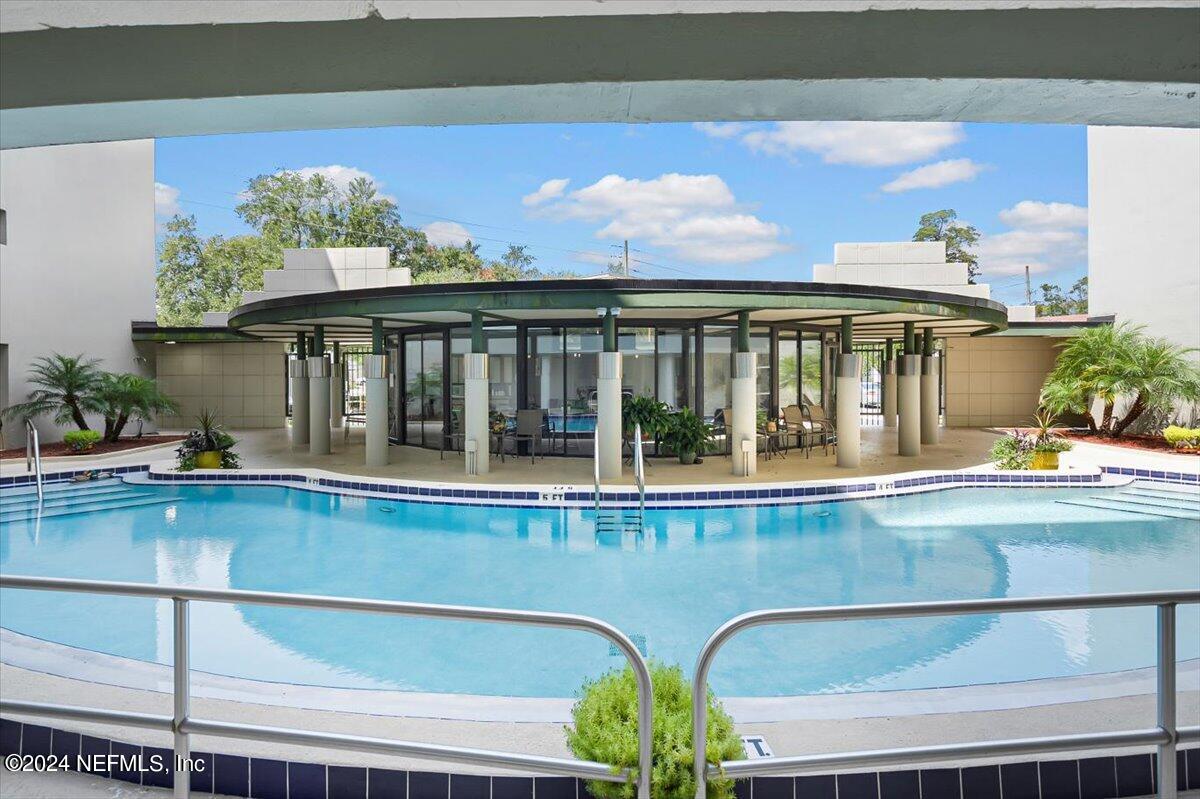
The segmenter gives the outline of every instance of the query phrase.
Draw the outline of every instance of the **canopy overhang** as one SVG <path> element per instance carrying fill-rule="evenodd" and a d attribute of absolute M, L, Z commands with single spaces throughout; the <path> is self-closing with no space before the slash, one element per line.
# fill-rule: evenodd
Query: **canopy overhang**
<path fill-rule="evenodd" d="M 874 340 L 902 336 L 907 321 L 940 337 L 993 333 L 1007 329 L 1007 309 L 999 302 L 975 297 L 902 288 L 806 282 L 614 279 L 589 281 L 571 279 L 478 283 L 438 284 L 336 291 L 272 298 L 240 306 L 229 315 L 229 329 L 263 339 L 289 341 L 322 325 L 326 340 L 348 342 L 369 341 L 373 320 L 381 320 L 386 333 L 469 324 L 475 312 L 483 316 L 486 324 L 597 324 L 598 309 L 620 308 L 620 323 L 734 323 L 742 310 L 749 313 L 752 325 L 789 324 L 833 331 L 849 316 L 856 339 Z"/>

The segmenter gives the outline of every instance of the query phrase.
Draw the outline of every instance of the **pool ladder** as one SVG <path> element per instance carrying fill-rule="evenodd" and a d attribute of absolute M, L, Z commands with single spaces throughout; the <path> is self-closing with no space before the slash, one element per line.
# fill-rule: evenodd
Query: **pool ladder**
<path fill-rule="evenodd" d="M 602 508 L 601 503 L 599 449 L 599 430 L 594 431 L 593 451 L 595 531 L 597 535 L 604 533 L 622 533 L 631 532 L 641 536 L 644 530 L 645 493 L 644 462 L 640 424 L 635 425 L 632 447 L 634 475 L 638 490 L 638 506 L 636 510 L 621 508 Z"/>
<path fill-rule="evenodd" d="M 25 425 L 27 433 L 26 454 L 26 470 L 30 471 L 31 465 L 35 476 L 36 493 L 39 503 L 44 499 L 44 480 L 41 461 L 39 435 L 37 430 L 30 419 L 25 419 Z"/>

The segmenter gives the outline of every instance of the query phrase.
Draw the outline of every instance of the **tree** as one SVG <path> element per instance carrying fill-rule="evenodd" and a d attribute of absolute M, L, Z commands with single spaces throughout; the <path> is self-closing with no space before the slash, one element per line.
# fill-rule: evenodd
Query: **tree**
<path fill-rule="evenodd" d="M 424 232 L 403 224 L 394 203 L 378 194 L 377 186 L 368 178 L 354 178 L 344 190 L 323 174 L 315 173 L 306 177 L 297 172 L 284 170 L 273 174 L 259 175 L 249 181 L 243 200 L 235 209 L 238 215 L 261 235 L 289 248 L 328 247 L 388 247 L 392 264 L 398 265 L 429 246 Z"/>
<path fill-rule="evenodd" d="M 1140 327 L 1121 324 L 1087 329 L 1070 341 L 1059 354 L 1055 367 L 1042 388 L 1041 405 L 1054 414 L 1073 413 L 1086 417 L 1089 429 L 1102 435 L 1118 437 L 1148 409 L 1168 409 L 1179 402 L 1194 402 L 1200 398 L 1200 374 L 1190 356 L 1195 350 L 1178 347 L 1164 340 L 1146 337 Z M 1097 424 L 1090 407 L 1097 401 L 1102 402 L 1102 418 Z M 1117 403 L 1124 398 L 1132 398 L 1121 416 L 1117 416 Z"/>
<path fill-rule="evenodd" d="M 177 216 L 166 223 L 166 235 L 159 247 L 159 269 L 156 279 L 158 324 L 174 326 L 199 326 L 204 311 L 228 311 L 240 304 L 244 292 L 263 289 L 263 272 L 268 269 L 277 269 L 282 267 L 282 248 L 273 239 L 258 235 L 245 235 L 227 238 L 220 235 L 202 239 L 197 233 L 194 217 Z"/>
<path fill-rule="evenodd" d="M 957 213 L 951 208 L 923 214 L 919 221 L 919 226 L 913 237 L 912 241 L 942 241 L 946 243 L 946 256 L 948 262 L 964 263 L 968 264 L 968 279 L 972 284 L 979 274 L 978 259 L 971 249 L 978 243 L 979 233 L 975 226 L 958 224 Z"/>
<path fill-rule="evenodd" d="M 160 392 L 155 381 L 135 374 L 102 372 L 94 390 L 92 405 L 105 419 L 104 441 L 116 442 L 130 419 L 151 420 L 156 413 L 177 411 L 178 406 L 176 402 Z"/>
<path fill-rule="evenodd" d="M 1078 314 L 1086 314 L 1088 310 L 1088 278 L 1085 276 L 1074 282 L 1069 289 L 1065 292 L 1056 284 L 1045 283 L 1040 286 L 1041 298 L 1035 302 L 1038 316 L 1058 316 Z"/>
<path fill-rule="evenodd" d="M 36 387 L 30 392 L 28 401 L 8 407 L 2 412 L 5 418 L 31 419 L 43 415 L 52 415 L 53 421 L 59 425 L 74 423 L 79 430 L 90 430 L 84 414 L 96 410 L 94 394 L 102 373 L 96 368 L 97 360 L 85 359 L 82 354 L 73 357 L 56 354 L 46 357 L 37 358 L 28 372 L 28 382 Z"/>

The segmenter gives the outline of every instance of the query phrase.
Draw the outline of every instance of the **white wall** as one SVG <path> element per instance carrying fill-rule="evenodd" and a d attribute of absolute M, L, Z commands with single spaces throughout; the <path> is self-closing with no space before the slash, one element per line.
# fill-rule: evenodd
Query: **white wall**
<path fill-rule="evenodd" d="M 11 150 L 0 152 L 0 205 L 7 217 L 7 243 L 0 246 L 0 344 L 7 345 L 8 395 L 0 400 L 5 405 L 25 400 L 28 388 L 24 375 L 33 359 L 56 352 L 98 358 L 105 369 L 153 374 L 153 363 L 141 361 L 131 339 L 131 321 L 155 319 L 154 141 L 143 140 Z M 4 438 L 13 446 L 24 442 L 24 434 L 18 422 L 5 424 Z M 59 440 L 63 431 L 44 418 L 38 426 L 45 441 Z"/>
<path fill-rule="evenodd" d="M 1200 347 L 1200 131 L 1191 129 L 1088 127 L 1089 231 L 1089 314 L 1098 315 L 1116 314 L 1118 320 L 1145 325 L 1148 332 L 1188 347 Z"/>

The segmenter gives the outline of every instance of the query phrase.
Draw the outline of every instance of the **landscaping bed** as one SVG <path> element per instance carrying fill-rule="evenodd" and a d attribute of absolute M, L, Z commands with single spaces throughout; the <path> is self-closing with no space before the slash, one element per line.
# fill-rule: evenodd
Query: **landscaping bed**
<path fill-rule="evenodd" d="M 48 443 L 41 446 L 40 450 L 42 458 L 55 457 L 93 456 L 108 454 L 160 444 L 176 442 L 183 439 L 184 435 L 144 435 L 139 438 L 123 438 L 115 442 L 98 441 L 90 450 L 79 452 L 72 450 L 63 442 Z M 16 459 L 25 457 L 25 446 L 15 448 L 0 450 L 0 459 Z"/>
<path fill-rule="evenodd" d="M 1184 455 L 1200 455 L 1200 452 L 1177 449 L 1160 436 L 1124 434 L 1118 438 L 1113 438 L 1080 431 L 1068 430 L 1059 430 L 1059 434 L 1072 439 L 1092 443 L 1143 450 L 1147 450 Z"/>

